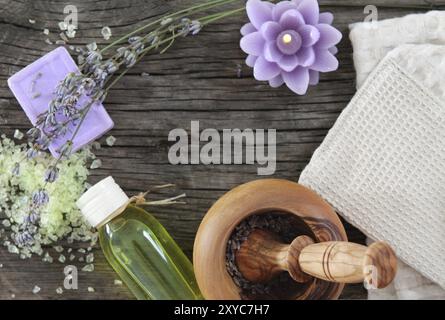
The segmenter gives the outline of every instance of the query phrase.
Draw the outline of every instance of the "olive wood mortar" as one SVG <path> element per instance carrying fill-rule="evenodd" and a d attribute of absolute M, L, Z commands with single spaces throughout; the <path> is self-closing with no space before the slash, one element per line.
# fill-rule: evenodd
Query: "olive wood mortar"
<path fill-rule="evenodd" d="M 274 212 L 280 212 L 297 216 L 311 229 L 313 236 L 301 235 L 289 244 L 280 243 L 278 236 L 268 231 L 257 229 L 253 230 L 237 252 L 235 260 L 239 270 L 245 279 L 255 283 L 265 283 L 281 272 L 288 272 L 293 280 L 300 283 L 309 283 L 291 299 L 337 299 L 343 290 L 345 283 L 355 283 L 364 282 L 375 288 L 384 288 L 393 280 L 397 267 L 397 258 L 389 245 L 383 242 L 377 242 L 368 247 L 348 242 L 344 228 L 333 208 L 314 192 L 296 183 L 286 180 L 266 179 L 255 181 L 236 187 L 218 200 L 210 209 L 202 221 L 195 240 L 193 260 L 196 278 L 201 291 L 206 299 L 241 299 L 241 293 L 226 269 L 226 251 L 227 243 L 235 227 L 242 221 L 251 215 Z"/>

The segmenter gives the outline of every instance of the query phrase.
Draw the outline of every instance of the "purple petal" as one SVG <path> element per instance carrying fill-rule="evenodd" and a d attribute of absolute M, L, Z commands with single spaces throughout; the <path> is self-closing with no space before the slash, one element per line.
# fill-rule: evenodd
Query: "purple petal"
<path fill-rule="evenodd" d="M 257 30 L 253 25 L 252 23 L 247 23 L 240 29 L 240 33 L 244 36 L 251 33 L 256 32 Z"/>
<path fill-rule="evenodd" d="M 336 55 L 338 52 L 338 48 L 335 46 L 328 49 L 328 51 L 334 55 Z"/>
<path fill-rule="evenodd" d="M 289 72 L 293 71 L 299 64 L 299 60 L 297 56 L 295 55 L 284 55 L 280 60 L 278 63 L 279 67 L 284 70 L 284 71 Z"/>
<path fill-rule="evenodd" d="M 328 12 L 324 12 L 319 14 L 319 19 L 318 23 L 323 24 L 327 24 L 331 25 L 333 23 L 334 17 L 332 13 Z"/>
<path fill-rule="evenodd" d="M 315 62 L 316 56 L 313 48 L 311 47 L 303 47 L 298 51 L 297 56 L 298 58 L 301 66 L 305 67 L 309 67 L 310 66 Z"/>
<path fill-rule="evenodd" d="M 330 53 L 327 49 L 317 49 L 315 53 L 316 57 L 315 62 L 311 65 L 311 69 L 321 72 L 330 72 L 336 70 L 338 67 L 338 61 L 335 56 Z"/>
<path fill-rule="evenodd" d="M 275 77 L 279 74 L 280 74 L 281 70 L 277 64 L 275 63 L 269 62 L 262 57 L 260 55 L 256 61 L 254 68 L 254 76 L 256 80 L 263 81 L 269 80 Z"/>
<path fill-rule="evenodd" d="M 284 82 L 284 81 L 281 75 L 279 75 L 269 80 L 269 85 L 274 88 L 280 87 Z"/>
<path fill-rule="evenodd" d="M 275 41 L 271 41 L 267 43 L 266 44 L 264 48 L 264 58 L 270 62 L 278 62 L 283 56 L 282 52 L 279 50 Z"/>
<path fill-rule="evenodd" d="M 266 41 L 269 41 L 276 40 L 277 37 L 282 30 L 281 26 L 276 22 L 270 21 L 264 23 L 261 27 L 260 31 Z"/>
<path fill-rule="evenodd" d="M 294 92 L 300 95 L 304 95 L 307 91 L 309 83 L 309 73 L 307 68 L 299 67 L 296 68 L 296 69 L 291 72 L 283 72 L 282 74 L 284 82 L 285 82 L 289 89 L 290 89 Z"/>
<path fill-rule="evenodd" d="M 275 5 L 274 3 L 267 1 L 261 1 L 265 4 L 272 10 Z"/>
<path fill-rule="evenodd" d="M 246 4 L 246 8 L 247 14 L 251 23 L 253 24 L 255 28 L 259 30 L 262 24 L 268 21 L 272 20 L 272 6 L 271 6 L 265 2 L 258 0 L 248 0 Z"/>
<path fill-rule="evenodd" d="M 245 61 L 246 65 L 252 68 L 253 68 L 258 57 L 259 56 L 249 55 L 248 55 Z"/>
<path fill-rule="evenodd" d="M 298 8 L 296 4 L 292 2 L 288 1 L 280 1 L 282 2 L 278 2 L 274 7 L 272 11 L 272 17 L 274 21 L 279 21 L 283 13 L 291 9 L 297 10 Z"/>
<path fill-rule="evenodd" d="M 305 24 L 305 21 L 302 15 L 299 11 L 295 10 L 287 10 L 287 11 L 283 13 L 281 17 L 279 22 L 283 29 L 284 30 L 288 29 L 291 30 L 296 30 L 301 26 Z"/>
<path fill-rule="evenodd" d="M 317 47 L 324 48 L 329 48 L 336 45 L 337 44 L 341 41 L 342 37 L 342 35 L 340 31 L 330 25 L 326 24 L 319 24 L 318 23 L 317 28 L 320 32 L 320 38 L 318 42 L 317 43 Z"/>
<path fill-rule="evenodd" d="M 298 29 L 298 33 L 299 33 L 302 39 L 302 46 L 305 47 L 313 46 L 320 38 L 320 34 L 319 30 L 315 27 L 310 25 L 304 25 Z"/>
<path fill-rule="evenodd" d="M 317 0 L 304 0 L 299 4 L 298 9 L 301 13 L 303 16 L 306 23 L 307 24 L 309 24 L 314 25 L 318 23 L 319 19 L 319 6 Z"/>
<path fill-rule="evenodd" d="M 312 85 L 317 85 L 319 82 L 319 72 L 314 70 L 309 70 L 309 84 Z"/>
<path fill-rule="evenodd" d="M 262 55 L 264 48 L 265 41 L 262 36 L 260 32 L 257 31 L 249 34 L 241 38 L 240 42 L 240 46 L 243 51 L 248 54 L 252 54 L 258 56 Z"/>

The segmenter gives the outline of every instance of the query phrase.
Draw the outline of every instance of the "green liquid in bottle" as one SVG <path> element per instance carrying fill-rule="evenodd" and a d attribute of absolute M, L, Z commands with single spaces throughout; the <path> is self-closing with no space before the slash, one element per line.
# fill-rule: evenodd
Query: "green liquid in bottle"
<path fill-rule="evenodd" d="M 161 224 L 151 215 L 144 210 L 134 206 L 130 205 L 122 213 L 99 229 L 100 242 L 104 253 L 108 261 L 124 282 L 138 299 L 166 300 L 175 299 L 182 300 L 203 299 L 194 276 L 192 264 Z"/>

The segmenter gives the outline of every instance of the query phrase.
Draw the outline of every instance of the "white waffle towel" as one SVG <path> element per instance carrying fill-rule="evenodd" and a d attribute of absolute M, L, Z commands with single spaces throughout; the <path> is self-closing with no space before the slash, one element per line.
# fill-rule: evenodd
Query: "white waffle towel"
<path fill-rule="evenodd" d="M 388 52 L 400 45 L 409 43 L 414 44 L 422 44 L 426 43 L 439 44 L 445 44 L 445 12 L 441 11 L 432 11 L 425 14 L 412 14 L 404 17 L 384 20 L 378 22 L 368 23 L 357 23 L 350 25 L 351 32 L 350 37 L 354 51 L 354 63 L 357 75 L 357 87 L 359 88 L 377 65 L 385 56 Z M 415 270 L 404 264 L 400 264 L 401 266 L 394 283 L 385 290 L 369 291 L 369 299 L 397 298 L 402 299 L 445 299 L 445 290 L 423 277 Z"/>
<path fill-rule="evenodd" d="M 373 22 L 357 23 L 350 25 L 350 37 L 353 47 L 353 57 L 357 78 L 357 87 L 361 86 L 369 75 L 383 58 L 393 49 L 400 45 L 407 44 L 445 44 L 445 11 L 431 11 L 424 14 L 413 14 L 402 17 Z"/>
<path fill-rule="evenodd" d="M 399 258 L 418 271 L 424 276 L 445 288 L 445 88 L 445 46 L 427 45 L 403 45 L 389 52 L 375 69 L 342 113 L 322 144 L 316 151 L 300 178 L 300 182 L 314 190 L 334 206 L 338 212 L 372 239 L 388 241 L 393 247 Z M 431 285 L 411 272 L 403 263 L 393 287 L 386 298 L 445 298 L 444 291 L 436 286 L 433 290 L 425 289 L 424 284 Z"/>

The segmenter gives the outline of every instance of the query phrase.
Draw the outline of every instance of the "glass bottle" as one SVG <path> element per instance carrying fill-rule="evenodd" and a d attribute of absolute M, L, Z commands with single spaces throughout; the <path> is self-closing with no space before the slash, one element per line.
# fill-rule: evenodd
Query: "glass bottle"
<path fill-rule="evenodd" d="M 81 196 L 77 203 L 82 213 L 91 225 L 98 228 L 101 247 L 107 260 L 135 296 L 139 299 L 162 300 L 189 300 L 202 298 L 194 276 L 192 264 L 166 230 L 153 216 L 143 209 L 131 204 L 128 197 L 112 177 L 107 177 L 92 187 Z"/>

